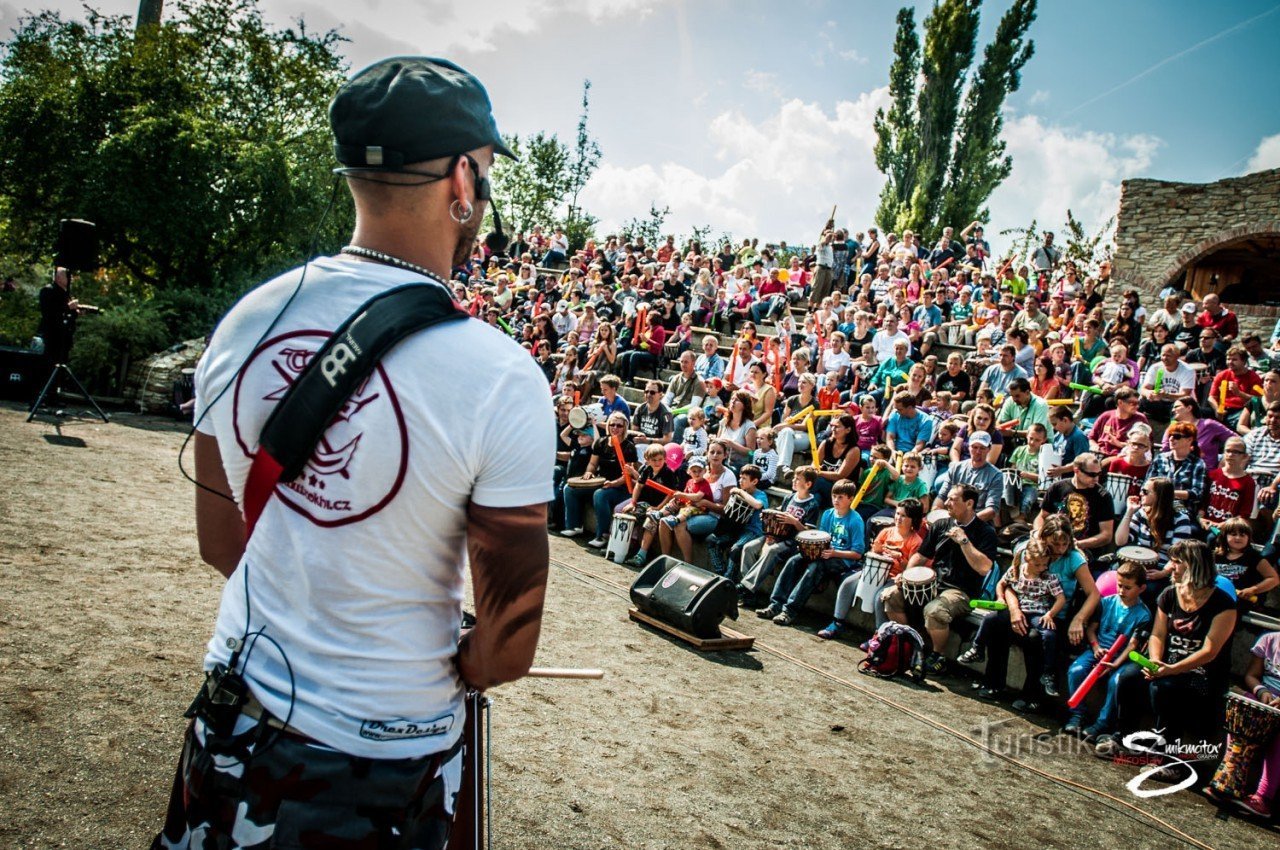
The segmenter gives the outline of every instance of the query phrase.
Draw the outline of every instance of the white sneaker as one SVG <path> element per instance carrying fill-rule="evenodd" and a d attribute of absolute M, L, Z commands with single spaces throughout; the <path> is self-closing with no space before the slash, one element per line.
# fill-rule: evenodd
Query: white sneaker
<path fill-rule="evenodd" d="M 608 541 L 603 537 L 596 537 L 588 542 L 586 546 L 596 549 L 602 549 L 606 547 Z"/>
<path fill-rule="evenodd" d="M 566 528 L 560 532 L 562 536 L 569 538 L 573 538 L 583 533 L 584 530 L 581 526 L 576 528 Z"/>

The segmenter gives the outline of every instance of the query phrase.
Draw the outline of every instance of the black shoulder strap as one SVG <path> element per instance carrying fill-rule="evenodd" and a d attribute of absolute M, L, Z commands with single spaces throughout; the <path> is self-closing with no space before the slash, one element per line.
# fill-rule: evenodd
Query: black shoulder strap
<path fill-rule="evenodd" d="M 389 290 L 368 300 L 340 326 L 313 357 L 271 413 L 262 430 L 245 489 L 244 512 L 249 536 L 278 482 L 297 479 L 333 418 L 391 348 L 410 334 L 447 321 L 470 318 L 443 286 L 433 283 L 414 283 Z"/>

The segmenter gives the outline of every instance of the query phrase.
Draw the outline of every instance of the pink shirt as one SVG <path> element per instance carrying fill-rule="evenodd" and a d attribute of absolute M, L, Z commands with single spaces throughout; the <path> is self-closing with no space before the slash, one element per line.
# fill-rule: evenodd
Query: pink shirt
<path fill-rule="evenodd" d="M 874 416 L 867 420 L 859 414 L 855 421 L 855 426 L 858 436 L 857 445 L 860 450 L 868 450 L 881 441 L 884 429 L 882 417 Z"/>

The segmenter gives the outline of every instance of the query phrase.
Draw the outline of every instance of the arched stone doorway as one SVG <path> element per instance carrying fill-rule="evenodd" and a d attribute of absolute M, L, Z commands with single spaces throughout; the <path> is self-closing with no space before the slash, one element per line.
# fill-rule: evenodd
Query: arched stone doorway
<path fill-rule="evenodd" d="M 1267 230 L 1245 235 L 1234 235 L 1225 239 L 1209 240 L 1195 247 L 1196 255 L 1166 275 L 1160 287 L 1171 286 L 1187 291 L 1198 301 L 1211 293 L 1217 293 L 1227 302 L 1236 305 L 1280 304 L 1280 232 Z"/>

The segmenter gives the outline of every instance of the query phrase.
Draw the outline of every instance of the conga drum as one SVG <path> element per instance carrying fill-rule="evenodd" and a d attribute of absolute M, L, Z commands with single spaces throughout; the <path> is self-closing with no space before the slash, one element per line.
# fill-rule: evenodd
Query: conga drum
<path fill-rule="evenodd" d="M 1015 509 L 1019 506 L 1021 499 L 1021 488 L 1022 482 L 1020 472 L 1017 468 L 1010 467 L 1002 470 L 1003 476 L 1003 500 L 1005 504 Z"/>
<path fill-rule="evenodd" d="M 788 540 L 796 536 L 798 530 L 790 521 L 790 514 L 776 509 L 764 509 L 762 513 L 762 524 L 765 535 L 776 540 Z"/>
<path fill-rule="evenodd" d="M 605 552 L 606 557 L 620 564 L 624 562 L 628 556 L 637 526 L 637 515 L 629 512 L 615 512 L 613 518 L 610 529 L 610 535 Z"/>
<path fill-rule="evenodd" d="M 1115 513 L 1118 518 L 1123 516 L 1127 506 L 1127 501 L 1137 480 L 1135 477 L 1123 473 L 1108 472 L 1106 480 L 1106 488 L 1112 500 Z"/>
<path fill-rule="evenodd" d="M 750 521 L 753 508 L 740 493 L 734 492 L 722 507 L 722 516 L 727 520 L 740 526 L 744 526 Z"/>
<path fill-rule="evenodd" d="M 1221 762 L 1210 783 L 1210 787 L 1220 794 L 1242 799 L 1246 792 L 1246 784 L 1255 762 L 1263 749 L 1280 730 L 1280 710 L 1235 692 L 1228 692 L 1225 709 L 1225 726 L 1231 737 Z"/>
<path fill-rule="evenodd" d="M 869 552 L 863 557 L 863 567 L 855 593 L 855 600 L 863 611 L 870 613 L 875 611 L 874 605 L 875 600 L 881 589 L 887 584 L 894 561 L 892 557 Z"/>
<path fill-rule="evenodd" d="M 937 597 L 939 590 L 939 582 L 936 571 L 929 567 L 919 566 L 906 569 L 902 574 L 902 593 L 907 604 L 911 606 L 922 607 Z"/>
<path fill-rule="evenodd" d="M 805 558 L 812 561 L 821 560 L 823 552 L 830 547 L 831 535 L 827 532 L 816 529 L 806 529 L 796 534 L 796 541 L 801 554 Z"/>

